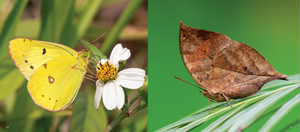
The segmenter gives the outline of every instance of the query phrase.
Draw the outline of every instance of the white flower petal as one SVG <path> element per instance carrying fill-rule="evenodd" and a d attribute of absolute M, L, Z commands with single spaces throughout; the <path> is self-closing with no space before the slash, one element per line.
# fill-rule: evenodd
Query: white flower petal
<path fill-rule="evenodd" d="M 105 62 L 109 59 L 102 59 L 100 60 L 101 64 L 107 63 Z"/>
<path fill-rule="evenodd" d="M 110 81 L 106 83 L 103 90 L 103 100 L 104 106 L 107 108 L 105 109 L 111 110 L 115 108 L 116 108 L 116 89 L 115 85 L 116 86 L 113 81 Z"/>
<path fill-rule="evenodd" d="M 116 96 L 117 104 L 117 108 L 120 109 L 123 107 L 125 101 L 125 97 L 124 92 L 121 86 L 116 82 L 113 84 L 116 84 Z"/>
<path fill-rule="evenodd" d="M 120 43 L 116 45 L 113 49 L 110 56 L 110 63 L 114 65 L 116 67 L 118 67 L 118 62 L 126 60 L 130 57 L 131 54 L 129 49 L 125 48 L 124 49 Z"/>
<path fill-rule="evenodd" d="M 137 89 L 141 87 L 142 86 L 143 86 L 145 79 L 144 80 L 145 75 L 145 71 L 143 69 L 137 68 L 129 68 L 124 70 L 123 70 L 118 73 L 116 79 L 117 82 L 124 87 L 131 89 Z"/>
<path fill-rule="evenodd" d="M 94 101 L 95 108 L 98 109 L 101 99 L 103 93 L 103 89 L 104 83 L 99 81 L 100 80 L 97 80 L 96 85 L 96 89 Z"/>

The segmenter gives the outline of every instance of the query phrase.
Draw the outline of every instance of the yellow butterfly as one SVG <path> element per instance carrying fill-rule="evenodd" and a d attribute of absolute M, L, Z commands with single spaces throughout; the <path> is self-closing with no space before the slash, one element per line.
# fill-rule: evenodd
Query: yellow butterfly
<path fill-rule="evenodd" d="M 15 64 L 23 75 L 28 81 L 27 87 L 30 95 L 35 103 L 41 107 L 47 110 L 52 111 L 61 111 L 74 101 L 83 80 L 84 76 L 87 71 L 88 58 L 91 53 L 85 49 L 79 52 L 76 51 L 66 46 L 60 44 L 43 41 L 34 40 L 23 38 L 17 38 L 10 41 L 9 46 L 9 50 L 11 57 Z"/>

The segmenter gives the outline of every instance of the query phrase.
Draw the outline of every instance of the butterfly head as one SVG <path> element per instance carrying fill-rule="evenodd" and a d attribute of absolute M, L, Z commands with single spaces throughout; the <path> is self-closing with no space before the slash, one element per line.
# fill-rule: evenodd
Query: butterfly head
<path fill-rule="evenodd" d="M 89 58 L 90 56 L 90 51 L 86 49 L 84 49 L 78 53 L 81 57 L 85 58 Z"/>
<path fill-rule="evenodd" d="M 217 102 L 221 102 L 226 101 L 226 100 L 222 94 L 218 93 L 209 92 L 206 90 L 205 90 L 201 92 L 204 96 Z M 230 99 L 228 96 L 227 98 L 230 100 Z"/>

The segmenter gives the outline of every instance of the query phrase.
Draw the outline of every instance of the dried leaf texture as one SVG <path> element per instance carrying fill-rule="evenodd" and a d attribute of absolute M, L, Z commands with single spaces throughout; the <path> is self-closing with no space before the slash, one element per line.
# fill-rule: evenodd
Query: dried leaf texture
<path fill-rule="evenodd" d="M 271 65 L 261 54 L 251 47 L 243 43 L 231 40 L 230 38 L 223 34 L 205 30 L 188 27 L 181 20 L 179 38 L 181 56 L 186 67 L 189 72 L 198 85 L 207 90 L 201 93 L 205 96 L 219 102 L 226 101 L 224 93 L 228 100 L 248 97 L 258 92 L 264 84 L 272 80 L 281 79 L 287 80 L 287 76 L 277 72 Z"/>

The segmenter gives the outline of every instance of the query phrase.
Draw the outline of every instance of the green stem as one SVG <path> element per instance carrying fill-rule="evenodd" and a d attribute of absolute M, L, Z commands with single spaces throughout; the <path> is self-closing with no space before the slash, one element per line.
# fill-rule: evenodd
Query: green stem
<path fill-rule="evenodd" d="M 120 115 L 111 122 L 105 129 L 104 131 L 103 129 L 103 132 L 107 132 L 114 129 L 121 121 L 127 117 L 127 113 L 125 111 L 121 111 Z"/>
<path fill-rule="evenodd" d="M 129 105 L 128 110 L 130 107 L 140 96 L 141 95 L 139 91 L 138 94 L 129 102 L 128 107 Z"/>
<path fill-rule="evenodd" d="M 120 114 L 107 126 L 103 132 L 107 132 L 113 130 L 121 121 L 127 117 L 129 117 L 128 114 L 129 112 L 128 111 L 131 106 L 140 96 L 141 95 L 139 91 L 138 94 L 130 101 L 128 105 L 124 105 Z M 135 112 L 132 114 L 136 113 L 144 108 L 148 106 L 148 104 L 143 104 L 145 105 L 140 106 L 136 109 L 132 112 Z"/>
<path fill-rule="evenodd" d="M 147 107 L 148 105 L 149 104 L 145 104 L 141 106 L 140 106 L 131 112 L 130 115 L 131 116 L 135 114 L 139 111 Z"/>
<path fill-rule="evenodd" d="M 131 0 L 126 8 L 121 15 L 117 21 L 115 25 L 110 32 L 107 33 L 107 37 L 104 42 L 102 46 L 101 47 L 100 51 L 102 51 L 106 55 L 110 48 L 111 49 L 122 30 L 132 17 L 135 13 L 135 12 L 140 6 L 144 1 L 145 0 Z"/>

